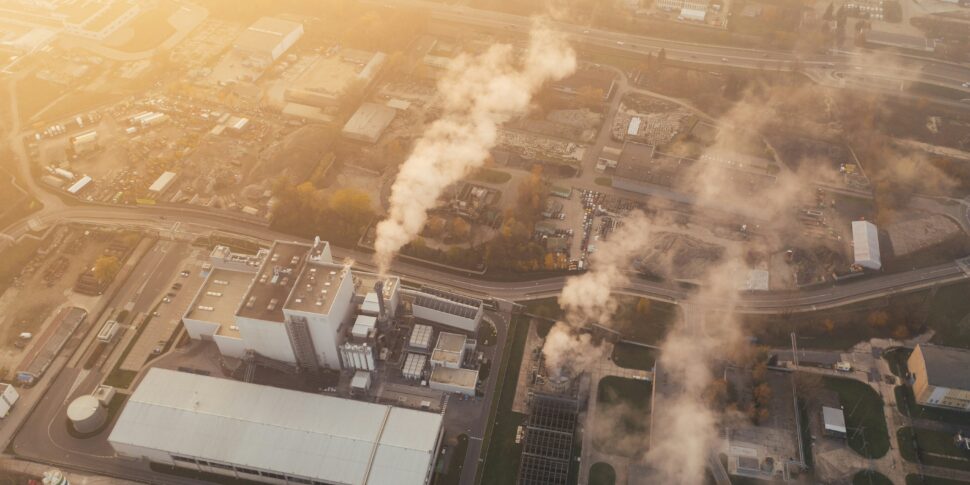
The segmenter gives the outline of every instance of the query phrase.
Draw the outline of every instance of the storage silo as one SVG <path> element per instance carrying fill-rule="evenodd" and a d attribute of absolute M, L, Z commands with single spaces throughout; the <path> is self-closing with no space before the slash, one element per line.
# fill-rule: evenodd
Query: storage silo
<path fill-rule="evenodd" d="M 67 410 L 67 415 L 74 429 L 79 433 L 86 434 L 95 432 L 101 428 L 105 423 L 107 418 L 107 411 L 96 397 L 91 395 L 85 395 L 79 397 L 72 401 Z"/>

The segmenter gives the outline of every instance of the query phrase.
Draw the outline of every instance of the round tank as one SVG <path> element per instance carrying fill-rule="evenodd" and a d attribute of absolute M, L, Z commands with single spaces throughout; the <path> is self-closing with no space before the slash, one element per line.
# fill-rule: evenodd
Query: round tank
<path fill-rule="evenodd" d="M 79 397 L 72 401 L 67 410 L 67 415 L 74 429 L 80 433 L 92 433 L 98 430 L 105 424 L 107 416 L 107 410 L 102 406 L 96 397 L 89 395 Z"/>

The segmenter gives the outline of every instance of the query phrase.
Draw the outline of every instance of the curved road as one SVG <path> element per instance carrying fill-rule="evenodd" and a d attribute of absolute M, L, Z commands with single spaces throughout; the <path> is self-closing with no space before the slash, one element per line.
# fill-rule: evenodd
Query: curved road
<path fill-rule="evenodd" d="M 736 304 L 736 311 L 746 313 L 780 314 L 819 310 L 962 281 L 969 277 L 960 263 L 953 262 L 899 273 L 864 277 L 845 283 L 798 291 L 753 292 L 742 294 Z M 63 222 L 73 222 L 134 227 L 184 235 L 203 235 L 216 231 L 262 240 L 289 240 L 306 241 L 247 220 L 230 217 L 226 214 L 207 210 L 171 207 L 153 207 L 79 206 L 46 210 L 32 219 L 50 225 Z M 393 266 L 393 272 L 416 282 L 450 286 L 474 294 L 512 300 L 525 300 L 557 296 L 568 277 L 564 276 L 526 281 L 489 281 L 399 260 Z M 687 298 L 690 291 L 672 283 L 651 281 L 633 277 L 628 285 L 616 289 L 617 293 L 646 297 L 676 303 Z M 360 267 L 373 268 L 370 253 L 334 247 L 333 253 L 339 258 L 352 258 Z M 27 220 L 23 220 L 5 228 L 4 232 L 15 239 L 29 233 Z"/>

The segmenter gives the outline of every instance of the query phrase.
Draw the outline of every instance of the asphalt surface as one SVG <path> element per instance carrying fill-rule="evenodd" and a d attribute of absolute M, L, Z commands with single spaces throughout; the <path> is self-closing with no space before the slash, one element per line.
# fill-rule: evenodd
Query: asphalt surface
<path fill-rule="evenodd" d="M 555 28 L 568 34 L 569 40 L 588 46 L 607 47 L 615 50 L 646 55 L 664 49 L 668 59 L 701 64 L 709 64 L 753 69 L 782 70 L 800 69 L 812 72 L 811 76 L 815 82 L 838 87 L 854 86 L 887 91 L 886 81 L 920 81 L 965 92 L 970 100 L 970 89 L 961 85 L 970 80 L 970 66 L 879 50 L 878 55 L 868 51 L 831 51 L 827 54 L 800 54 L 685 42 L 603 30 L 562 22 L 549 21 Z M 391 6 L 415 7 L 430 10 L 433 19 L 514 33 L 529 31 L 533 22 L 531 18 L 498 12 L 444 4 L 422 0 L 364 0 L 370 3 Z M 950 106 L 970 108 L 970 102 L 945 102 Z"/>
<path fill-rule="evenodd" d="M 752 292 L 741 295 L 734 310 L 744 313 L 789 313 L 819 310 L 965 280 L 969 277 L 956 261 L 935 266 L 891 274 L 872 274 L 845 283 L 795 291 Z M 228 218 L 223 213 L 173 207 L 123 207 L 109 206 L 87 207 L 82 206 L 47 211 L 37 218 L 48 224 L 71 222 L 111 225 L 152 230 L 187 238 L 218 231 L 265 241 L 277 240 L 309 241 L 272 230 L 264 225 Z M 538 299 L 558 295 L 568 276 L 526 281 L 486 281 L 477 276 L 451 273 L 399 260 L 391 267 L 395 273 L 413 281 L 453 287 L 477 295 L 514 300 Z M 676 303 L 688 298 L 690 290 L 673 283 L 648 281 L 631 276 L 631 282 L 615 290 L 619 293 L 651 298 Z M 334 247 L 333 252 L 338 258 L 353 258 L 357 265 L 365 269 L 373 267 L 370 253 Z M 4 231 L 11 236 L 22 235 L 27 232 L 27 221 L 21 221 Z M 711 305 L 730 304 L 713 300 Z"/>

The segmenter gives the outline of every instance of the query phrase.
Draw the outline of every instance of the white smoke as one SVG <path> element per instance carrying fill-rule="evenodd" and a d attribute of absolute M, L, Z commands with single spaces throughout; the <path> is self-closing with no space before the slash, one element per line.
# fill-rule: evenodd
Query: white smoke
<path fill-rule="evenodd" d="M 523 55 L 518 56 L 511 45 L 494 45 L 478 56 L 461 56 L 456 58 L 439 84 L 443 113 L 425 132 L 417 142 L 412 153 L 402 166 L 392 188 L 389 215 L 377 225 L 376 262 L 381 274 L 385 273 L 395 254 L 419 234 L 427 219 L 427 211 L 432 208 L 443 190 L 483 164 L 497 139 L 498 127 L 503 123 L 526 112 L 534 95 L 546 81 L 563 79 L 576 69 L 576 56 L 561 33 L 555 32 L 537 20 L 531 29 L 529 44 Z"/>
<path fill-rule="evenodd" d="M 563 288 L 558 301 L 565 314 L 564 320 L 556 323 L 544 341 L 543 354 L 548 372 L 552 375 L 565 371 L 573 374 L 583 371 L 593 363 L 604 357 L 602 349 L 592 343 L 591 335 L 581 330 L 590 322 L 608 327 L 618 305 L 613 295 L 614 290 L 628 283 L 631 271 L 631 261 L 646 245 L 650 232 L 650 222 L 642 212 L 636 212 L 624 218 L 622 226 L 612 234 L 608 240 L 601 244 L 591 260 L 590 270 L 583 274 L 569 278 Z"/>

